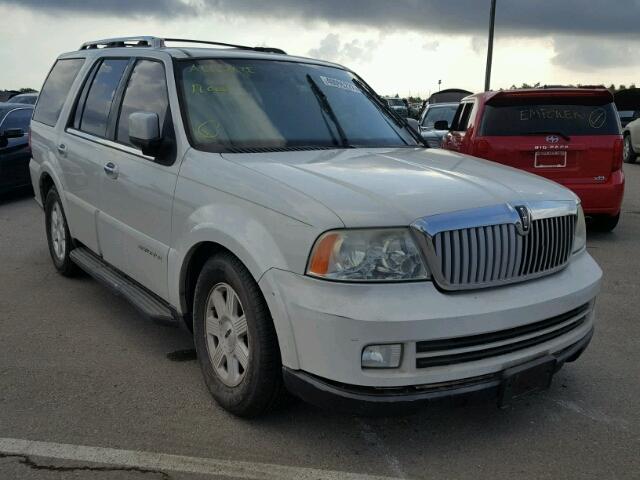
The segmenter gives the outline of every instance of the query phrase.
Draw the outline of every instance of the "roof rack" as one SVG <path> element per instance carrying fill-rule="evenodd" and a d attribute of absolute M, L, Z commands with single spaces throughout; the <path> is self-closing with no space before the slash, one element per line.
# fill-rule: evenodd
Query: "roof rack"
<path fill-rule="evenodd" d="M 98 40 L 83 43 L 79 50 L 86 50 L 102 48 L 144 47 L 153 48 L 164 48 L 167 42 L 173 42 L 194 43 L 221 46 L 245 50 L 249 50 L 269 53 L 286 54 L 284 50 L 278 48 L 257 46 L 253 47 L 241 45 L 219 42 L 189 39 L 167 38 L 161 38 L 150 36 L 134 36 L 130 37 L 123 37 Z"/>

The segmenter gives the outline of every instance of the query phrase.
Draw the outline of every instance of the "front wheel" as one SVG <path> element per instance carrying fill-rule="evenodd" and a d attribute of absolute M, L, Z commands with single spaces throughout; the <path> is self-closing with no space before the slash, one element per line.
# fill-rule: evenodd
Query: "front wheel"
<path fill-rule="evenodd" d="M 211 258 L 204 266 L 197 281 L 194 302 L 194 339 L 198 357 L 207 387 L 218 404 L 232 413 L 244 417 L 254 417 L 266 412 L 283 399 L 284 391 L 282 378 L 280 353 L 274 326 L 265 301 L 257 284 L 247 269 L 236 257 L 228 253 L 222 253 Z"/>
<path fill-rule="evenodd" d="M 70 253 L 73 248 L 73 244 L 60 198 L 55 188 L 52 188 L 47 194 L 45 202 L 45 222 L 49 251 L 54 265 L 58 272 L 65 276 L 69 277 L 77 274 L 78 268 L 73 262 L 70 257 Z"/>
<path fill-rule="evenodd" d="M 633 148 L 632 144 L 631 135 L 627 135 L 624 137 L 623 152 L 623 159 L 625 163 L 631 164 L 636 163 L 637 155 Z"/>

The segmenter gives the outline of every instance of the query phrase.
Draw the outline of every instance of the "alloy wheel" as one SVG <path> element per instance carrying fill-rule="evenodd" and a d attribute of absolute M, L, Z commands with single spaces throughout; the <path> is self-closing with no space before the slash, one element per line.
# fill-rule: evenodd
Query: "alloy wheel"
<path fill-rule="evenodd" d="M 53 245 L 54 254 L 58 260 L 64 260 L 66 249 L 66 233 L 63 214 L 62 216 L 62 211 L 58 202 L 56 202 L 51 210 L 50 223 L 51 240 Z"/>
<path fill-rule="evenodd" d="M 243 306 L 235 290 L 229 285 L 225 283 L 217 283 L 210 292 L 207 302 L 205 324 L 206 342 L 209 359 L 217 376 L 227 387 L 234 387 L 240 384 L 246 373 L 249 365 L 249 341 L 247 323 Z"/>

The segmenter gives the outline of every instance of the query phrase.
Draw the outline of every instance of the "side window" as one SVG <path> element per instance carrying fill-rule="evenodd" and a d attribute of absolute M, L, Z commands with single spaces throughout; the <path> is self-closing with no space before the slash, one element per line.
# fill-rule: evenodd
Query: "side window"
<path fill-rule="evenodd" d="M 117 125 L 116 141 L 126 144 L 130 144 L 129 137 L 128 119 L 130 114 L 139 111 L 155 113 L 158 115 L 161 132 L 168 130 L 164 123 L 170 122 L 168 93 L 164 68 L 161 62 L 146 60 L 139 60 L 133 70 L 124 94 Z"/>
<path fill-rule="evenodd" d="M 125 69 L 129 63 L 129 59 L 106 59 L 100 65 L 88 91 L 79 126 L 82 131 L 102 137 L 106 136 L 109 114 L 115 94 Z"/>
<path fill-rule="evenodd" d="M 13 129 L 19 128 L 23 130 L 26 134 L 30 124 L 31 118 L 33 111 L 31 108 L 24 108 L 11 111 L 5 118 L 0 126 L 0 130 Z"/>
<path fill-rule="evenodd" d="M 461 132 L 466 131 L 468 126 L 471 113 L 473 109 L 474 104 L 471 102 L 466 102 L 460 104 L 453 120 L 451 130 Z"/>
<path fill-rule="evenodd" d="M 451 131 L 457 131 L 457 127 L 459 123 L 464 109 L 466 104 L 462 103 L 460 103 L 454 115 L 450 128 Z"/>
<path fill-rule="evenodd" d="M 85 60 L 83 59 L 63 59 L 57 61 L 53 67 L 46 80 L 38 99 L 33 118 L 34 120 L 50 126 L 55 126 L 72 84 L 81 68 Z"/>

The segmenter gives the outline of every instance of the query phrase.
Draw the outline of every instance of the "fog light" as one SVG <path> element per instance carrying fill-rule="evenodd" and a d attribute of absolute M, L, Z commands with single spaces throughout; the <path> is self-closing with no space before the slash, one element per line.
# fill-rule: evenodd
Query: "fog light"
<path fill-rule="evenodd" d="M 362 353 L 361 364 L 363 368 L 398 368 L 400 365 L 402 353 L 402 344 L 385 344 L 383 345 L 370 345 L 364 348 Z"/>

